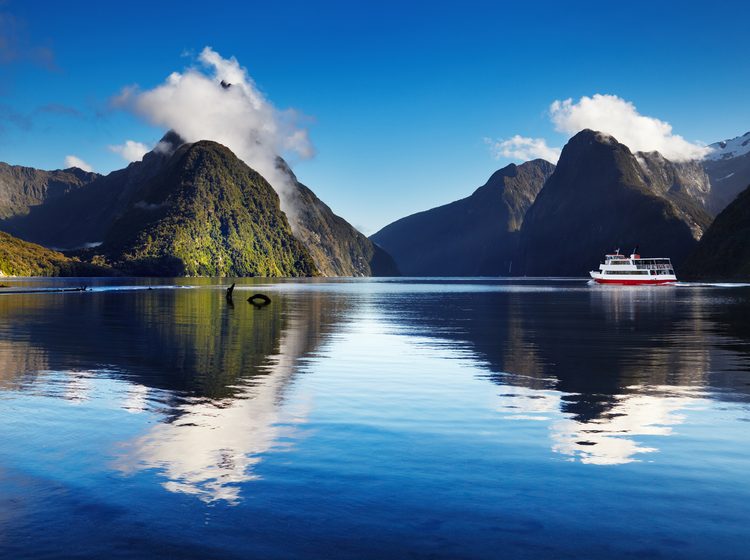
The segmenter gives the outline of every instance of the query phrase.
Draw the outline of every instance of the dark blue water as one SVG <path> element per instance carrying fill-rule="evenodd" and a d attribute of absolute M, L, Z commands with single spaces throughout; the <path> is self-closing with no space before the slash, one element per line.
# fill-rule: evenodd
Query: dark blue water
<path fill-rule="evenodd" d="M 97 280 L 88 293 L 0 294 L 0 558 L 323 558 L 696 558 L 749 558 L 750 514 L 750 286 L 695 285 L 652 288 L 601 288 L 580 281 L 486 280 L 323 281 L 247 282 L 236 289 L 233 308 L 226 303 L 220 281 Z M 270 294 L 273 304 L 259 310 L 243 301 L 256 290 Z M 4 281 L 15 286 L 77 285 L 81 281 Z"/>

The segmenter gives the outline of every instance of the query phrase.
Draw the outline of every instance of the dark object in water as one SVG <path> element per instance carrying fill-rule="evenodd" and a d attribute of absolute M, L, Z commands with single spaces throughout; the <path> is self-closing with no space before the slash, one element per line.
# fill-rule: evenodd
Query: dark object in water
<path fill-rule="evenodd" d="M 271 301 L 270 297 L 260 293 L 250 296 L 247 301 L 252 304 L 257 308 L 263 307 L 269 305 Z"/>
<path fill-rule="evenodd" d="M 233 284 L 226 290 L 226 298 L 227 302 L 232 303 L 233 303 L 233 291 L 235 287 L 235 283 L 231 283 Z"/>

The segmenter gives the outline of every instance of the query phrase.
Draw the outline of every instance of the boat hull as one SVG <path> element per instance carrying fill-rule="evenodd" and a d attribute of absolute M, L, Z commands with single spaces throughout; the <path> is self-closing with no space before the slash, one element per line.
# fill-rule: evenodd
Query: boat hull
<path fill-rule="evenodd" d="M 674 279 L 653 279 L 649 280 L 619 279 L 608 279 L 594 278 L 594 281 L 598 284 L 621 285 L 662 285 L 673 284 L 678 280 Z"/>

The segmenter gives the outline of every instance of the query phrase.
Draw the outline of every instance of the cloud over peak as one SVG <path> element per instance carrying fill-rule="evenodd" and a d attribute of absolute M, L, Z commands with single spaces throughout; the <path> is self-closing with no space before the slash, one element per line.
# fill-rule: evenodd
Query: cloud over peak
<path fill-rule="evenodd" d="M 574 103 L 572 99 L 554 101 L 549 107 L 550 118 L 557 131 L 572 135 L 587 128 L 610 134 L 633 151 L 658 151 L 668 159 L 676 161 L 683 161 L 703 158 L 710 152 L 710 148 L 697 143 L 693 143 L 674 133 L 671 125 L 665 121 L 640 114 L 633 103 L 614 95 L 596 94 L 590 97 L 584 96 Z"/>
<path fill-rule="evenodd" d="M 67 155 L 65 158 L 64 163 L 66 170 L 67 168 L 76 167 L 87 172 L 93 172 L 94 170 L 92 166 L 80 158 L 74 155 Z"/>
<path fill-rule="evenodd" d="M 277 156 L 307 159 L 315 154 L 306 129 L 299 126 L 296 112 L 279 110 L 264 96 L 246 70 L 234 57 L 224 58 L 210 47 L 205 47 L 198 57 L 199 66 L 171 73 L 161 85 L 147 90 L 141 90 L 133 86 L 126 87 L 111 101 L 115 105 L 129 109 L 152 124 L 173 130 L 188 142 L 212 140 L 228 146 L 237 156 L 264 176 L 281 195 L 282 203 L 289 188 L 289 180 L 286 174 L 277 168 Z"/>
<path fill-rule="evenodd" d="M 568 136 L 574 135 L 584 129 L 591 129 L 610 135 L 629 147 L 632 152 L 642 151 L 646 152 L 657 151 L 669 160 L 678 161 L 702 159 L 711 152 L 711 148 L 700 143 L 688 141 L 680 135 L 674 133 L 670 124 L 657 118 L 640 114 L 633 103 L 615 95 L 603 94 L 595 94 L 591 97 L 583 96 L 575 103 L 572 98 L 561 100 L 555 100 L 550 104 L 548 115 L 555 130 Z M 516 135 L 511 138 L 485 141 L 490 147 L 491 154 L 496 160 L 502 157 L 523 161 L 539 157 L 556 163 L 561 151 L 559 147 L 549 146 L 545 138 L 533 138 Z"/>
<path fill-rule="evenodd" d="M 493 140 L 485 137 L 485 143 L 489 145 L 492 156 L 496 159 L 500 159 L 502 157 L 525 161 L 540 158 L 556 164 L 561 152 L 560 148 L 552 147 L 548 146 L 545 139 L 525 137 L 519 135 L 515 135 L 509 139 L 503 140 Z"/>
<path fill-rule="evenodd" d="M 120 155 L 124 159 L 129 162 L 140 161 L 149 150 L 149 147 L 143 143 L 131 140 L 126 140 L 124 144 L 118 145 L 112 145 L 108 146 L 109 150 Z"/>

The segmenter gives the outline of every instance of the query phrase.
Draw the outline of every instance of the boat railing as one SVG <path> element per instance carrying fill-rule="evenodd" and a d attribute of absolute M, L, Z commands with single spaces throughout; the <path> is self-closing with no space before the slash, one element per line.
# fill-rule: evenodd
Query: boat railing
<path fill-rule="evenodd" d="M 640 269 L 657 270 L 667 270 L 672 268 L 672 264 L 654 264 L 636 263 L 636 268 Z"/>

